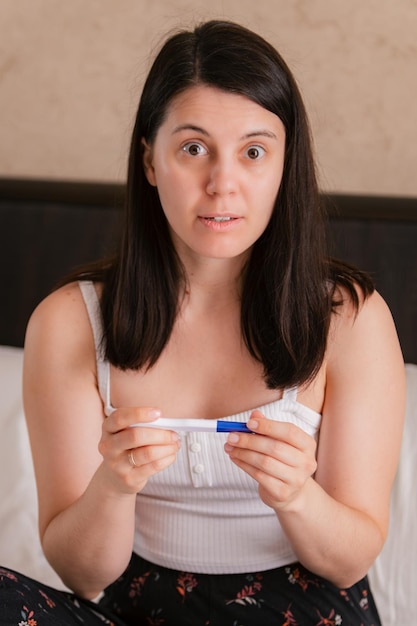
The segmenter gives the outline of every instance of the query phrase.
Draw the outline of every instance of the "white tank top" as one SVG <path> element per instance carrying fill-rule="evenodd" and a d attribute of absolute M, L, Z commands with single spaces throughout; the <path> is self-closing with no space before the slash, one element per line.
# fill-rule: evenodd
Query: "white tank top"
<path fill-rule="evenodd" d="M 133 550 L 140 556 L 154 563 L 177 570 L 213 574 L 255 572 L 282 566 L 297 560 L 273 510 L 260 501 L 257 482 L 234 465 L 223 449 L 227 435 L 219 433 L 180 433 L 182 444 L 176 462 L 149 480 L 144 490 L 136 496 L 136 524 Z M 91 323 L 96 348 L 98 385 L 106 416 L 113 411 L 110 395 L 110 364 L 105 360 L 102 336 L 102 321 L 99 300 L 93 283 L 84 280 L 80 285 Z M 297 402 L 297 388 L 285 390 L 281 400 L 258 407 L 267 418 L 293 423 L 317 439 L 322 415 Z M 248 421 L 252 409 L 225 418 L 231 421 Z"/>

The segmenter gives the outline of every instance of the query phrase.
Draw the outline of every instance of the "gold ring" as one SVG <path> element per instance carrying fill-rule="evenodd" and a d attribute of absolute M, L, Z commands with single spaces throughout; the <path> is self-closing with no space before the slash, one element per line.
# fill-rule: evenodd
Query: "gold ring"
<path fill-rule="evenodd" d="M 133 456 L 133 450 L 130 450 L 128 453 L 128 459 L 131 466 L 135 468 L 135 467 L 139 467 L 136 463 Z"/>

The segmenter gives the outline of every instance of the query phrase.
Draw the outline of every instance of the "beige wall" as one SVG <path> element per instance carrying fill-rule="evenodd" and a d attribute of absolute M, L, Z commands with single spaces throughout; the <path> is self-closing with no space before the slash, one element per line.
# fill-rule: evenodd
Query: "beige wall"
<path fill-rule="evenodd" d="M 261 33 L 281 51 L 294 71 L 303 92 L 312 122 L 323 187 L 330 190 L 417 196 L 417 0 L 200 0 L 193 2 L 180 0 L 0 0 L 0 176 L 20 176 L 109 181 L 124 181 L 127 149 L 132 119 L 142 82 L 154 50 L 167 30 L 180 25 L 192 25 L 200 19 L 219 17 L 234 19 Z"/>

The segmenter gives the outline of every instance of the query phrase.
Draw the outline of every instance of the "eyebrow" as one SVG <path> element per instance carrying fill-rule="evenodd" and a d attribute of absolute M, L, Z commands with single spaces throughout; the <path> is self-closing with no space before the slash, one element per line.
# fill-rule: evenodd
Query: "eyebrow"
<path fill-rule="evenodd" d="M 277 135 L 273 132 L 267 129 L 256 129 L 244 135 L 239 139 L 241 140 L 248 139 L 261 136 L 269 138 L 276 140 L 278 139 Z M 211 135 L 203 128 L 192 124 L 183 124 L 174 128 L 172 135 L 185 130 L 190 130 L 201 134 L 208 137 Z"/>

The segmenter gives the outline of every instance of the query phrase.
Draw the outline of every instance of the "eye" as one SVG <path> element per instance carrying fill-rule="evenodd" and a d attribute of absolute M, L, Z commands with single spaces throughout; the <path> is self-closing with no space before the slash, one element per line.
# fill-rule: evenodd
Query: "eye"
<path fill-rule="evenodd" d="M 206 154 L 207 154 L 207 149 L 199 143 L 195 142 L 189 142 L 182 146 L 183 151 L 191 156 L 202 156 Z"/>
<path fill-rule="evenodd" d="M 246 155 L 249 159 L 254 160 L 260 159 L 265 153 L 265 149 L 260 146 L 256 145 L 251 145 L 253 146 L 249 146 L 246 150 Z"/>

